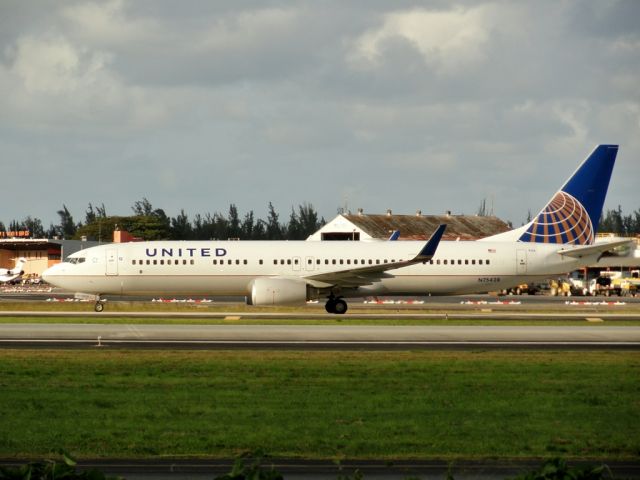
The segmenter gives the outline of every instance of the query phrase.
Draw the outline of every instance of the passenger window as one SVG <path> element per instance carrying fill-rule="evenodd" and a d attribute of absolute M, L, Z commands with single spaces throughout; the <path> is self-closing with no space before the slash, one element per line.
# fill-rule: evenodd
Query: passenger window
<path fill-rule="evenodd" d="M 132 260 L 132 265 L 136 265 L 136 260 Z"/>
<path fill-rule="evenodd" d="M 245 258 L 245 260 L 243 260 L 243 264 L 246 265 L 248 264 L 248 262 Z"/>
<path fill-rule="evenodd" d="M 155 258 L 153 261 L 153 265 L 157 265 L 157 261 Z"/>
<path fill-rule="evenodd" d="M 237 258 L 235 262 L 237 266 L 238 265 L 240 264 L 240 260 L 238 259 Z"/>
<path fill-rule="evenodd" d="M 217 260 L 215 259 L 213 259 L 213 265 L 217 265 Z"/>
<path fill-rule="evenodd" d="M 351 264 L 351 260 L 349 258 L 348 260 L 347 258 L 346 263 L 350 265 Z"/>
<path fill-rule="evenodd" d="M 476 264 L 476 260 L 474 259 L 473 258 L 471 262 L 473 266 L 474 265 Z"/>
<path fill-rule="evenodd" d="M 174 265 L 179 265 L 179 260 L 175 259 L 177 260 L 174 260 Z"/>
<path fill-rule="evenodd" d="M 469 260 L 467 259 L 465 259 L 464 263 L 466 264 L 464 265 L 469 265 Z"/>
<path fill-rule="evenodd" d="M 290 265 L 291 265 L 291 259 L 287 259 L 287 264 Z"/>
<path fill-rule="evenodd" d="M 487 259 L 486 261 L 486 265 L 489 265 L 490 263 L 491 262 Z"/>
<path fill-rule="evenodd" d="M 369 259 L 368 262 L 368 264 L 371 264 L 369 265 L 373 264 L 373 260 L 371 259 Z"/>
<path fill-rule="evenodd" d="M 380 260 L 378 259 L 376 259 L 376 264 L 380 264 Z"/>
<path fill-rule="evenodd" d="M 480 266 L 481 265 L 483 264 L 483 260 L 480 260 L 478 261 Z"/>
<path fill-rule="evenodd" d="M 445 266 L 446 265 L 448 264 L 448 260 L 445 259 L 443 262 Z"/>
<path fill-rule="evenodd" d="M 186 265 L 187 264 L 187 260 L 185 259 L 183 259 L 183 265 Z"/>
<path fill-rule="evenodd" d="M 285 260 L 283 259 L 281 259 L 280 262 L 281 265 L 284 265 L 285 264 Z"/>
<path fill-rule="evenodd" d="M 336 259 L 332 259 L 332 264 L 335 265 L 336 263 Z"/>
<path fill-rule="evenodd" d="M 344 260 L 342 259 L 339 260 L 340 265 L 343 265 L 344 264 Z"/>
<path fill-rule="evenodd" d="M 263 265 L 263 261 L 261 258 L 259 261 L 259 265 Z"/>

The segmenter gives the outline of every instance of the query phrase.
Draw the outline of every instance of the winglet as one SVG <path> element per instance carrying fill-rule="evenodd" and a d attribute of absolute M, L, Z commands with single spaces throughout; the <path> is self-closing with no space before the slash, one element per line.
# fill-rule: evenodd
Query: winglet
<path fill-rule="evenodd" d="M 416 257 L 416 259 L 423 260 L 428 260 L 432 258 L 435 254 L 437 248 L 441 240 L 447 225 L 442 223 L 437 229 L 431 236 L 425 245 Z"/>
<path fill-rule="evenodd" d="M 389 241 L 397 241 L 400 236 L 400 230 L 394 230 L 388 240 Z"/>

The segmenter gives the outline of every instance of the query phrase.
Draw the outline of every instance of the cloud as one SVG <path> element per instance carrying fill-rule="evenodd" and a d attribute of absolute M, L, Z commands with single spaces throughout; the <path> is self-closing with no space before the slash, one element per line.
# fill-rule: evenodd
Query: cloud
<path fill-rule="evenodd" d="M 387 44 L 396 39 L 403 39 L 418 50 L 426 64 L 441 73 L 453 74 L 462 70 L 469 65 L 483 62 L 486 58 L 486 50 L 490 33 L 489 8 L 482 6 L 465 9 L 460 7 L 449 10 L 438 10 L 416 9 L 385 14 L 381 25 L 364 33 L 356 40 L 353 54 L 356 58 L 374 64 L 381 61 Z"/>
<path fill-rule="evenodd" d="M 33 37 L 24 37 L 19 39 L 15 48 L 14 61 L 11 70 L 21 81 L 27 94 L 65 94 L 76 93 L 99 80 L 100 74 L 109 60 L 108 55 L 102 52 L 90 52 L 77 49 L 67 41 L 60 37 L 38 39 Z"/>
<path fill-rule="evenodd" d="M 124 0 L 112 0 L 98 3 L 91 2 L 74 4 L 63 7 L 60 15 L 67 20 L 69 24 L 81 38 L 91 43 L 106 46 L 120 45 L 125 46 L 134 46 L 139 42 L 150 43 L 157 42 L 166 37 L 166 31 L 158 20 L 153 18 L 133 18 L 129 16 Z"/>
<path fill-rule="evenodd" d="M 569 173 L 597 142 L 621 142 L 619 176 L 612 181 L 612 201 L 635 209 L 640 163 L 631 160 L 640 155 L 640 99 L 636 82 L 640 75 L 640 32 L 635 21 L 638 2 L 585 3 L 572 0 L 536 4 L 495 1 L 365 2 L 198 2 L 38 0 L 34 2 L 13 2 L 4 8 L 0 36 L 0 90 L 10 93 L 0 97 L 0 140 L 11 163 L 5 170 L 7 185 L 17 185 L 29 175 L 30 187 L 49 200 L 21 203 L 6 217 L 42 216 L 46 223 L 64 201 L 78 215 L 89 201 L 105 204 L 111 213 L 129 213 L 131 204 L 145 195 L 169 213 L 225 210 L 231 202 L 258 212 L 271 200 L 285 217 L 291 205 L 310 200 L 329 218 L 349 191 L 350 209 L 439 212 L 446 210 L 473 213 L 482 198 L 493 192 L 498 215 L 519 224 L 529 208 L 536 211 L 560 183 L 559 172 Z M 521 201 L 523 187 L 531 193 L 531 206 Z M 99 182 L 88 172 L 102 167 Z M 45 172 L 43 180 L 29 172 Z M 5 193 L 19 198 L 20 190 Z"/>
<path fill-rule="evenodd" d="M 18 38 L 15 44 L 6 49 L 6 66 L 0 67 L 2 82 L 11 94 L 0 101 L 7 109 L 6 117 L 28 128 L 32 124 L 44 129 L 77 128 L 81 123 L 84 128 L 109 125 L 113 128 L 147 128 L 166 119 L 166 113 L 160 104 L 150 101 L 149 93 L 137 88 L 128 86 L 109 68 L 114 57 L 108 52 L 76 45 L 62 35 L 45 34 L 41 36 L 28 35 Z"/>

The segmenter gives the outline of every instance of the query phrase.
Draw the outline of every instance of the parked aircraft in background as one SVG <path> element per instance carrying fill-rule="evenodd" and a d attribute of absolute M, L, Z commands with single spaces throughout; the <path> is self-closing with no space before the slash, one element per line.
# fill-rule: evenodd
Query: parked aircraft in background
<path fill-rule="evenodd" d="M 14 268 L 8 269 L 0 268 L 0 283 L 4 283 L 12 281 L 20 277 L 24 274 L 23 268 L 26 263 L 26 258 L 21 257 L 16 260 Z"/>
<path fill-rule="evenodd" d="M 161 241 L 103 245 L 74 253 L 65 261 L 46 270 L 42 277 L 48 282 L 67 290 L 97 295 L 96 310 L 101 311 L 104 307 L 99 295 L 109 294 L 124 295 L 245 295 L 250 305 L 278 305 L 302 303 L 312 299 L 326 298 L 326 312 L 342 314 L 348 309 L 345 298 L 378 295 L 431 295 L 477 293 L 502 290 L 526 282 L 538 281 L 596 263 L 605 252 L 628 241 L 594 244 L 595 234 L 618 149 L 617 145 L 600 145 L 594 150 L 533 220 L 523 227 L 477 241 L 439 241 L 445 227 L 440 227 L 427 243 L 412 241 L 358 242 L 262 241 Z"/>

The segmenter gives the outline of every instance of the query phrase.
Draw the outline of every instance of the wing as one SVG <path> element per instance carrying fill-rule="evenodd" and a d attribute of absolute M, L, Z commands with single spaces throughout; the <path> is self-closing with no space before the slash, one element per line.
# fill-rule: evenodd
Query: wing
<path fill-rule="evenodd" d="M 390 278 L 394 277 L 386 271 L 428 261 L 433 257 L 440 242 L 446 227 L 444 223 L 434 232 L 418 254 L 409 260 L 373 265 L 362 267 L 329 272 L 303 277 L 310 283 L 320 288 L 333 286 L 348 287 L 353 287 L 369 285 L 378 281 L 384 278 Z"/>

